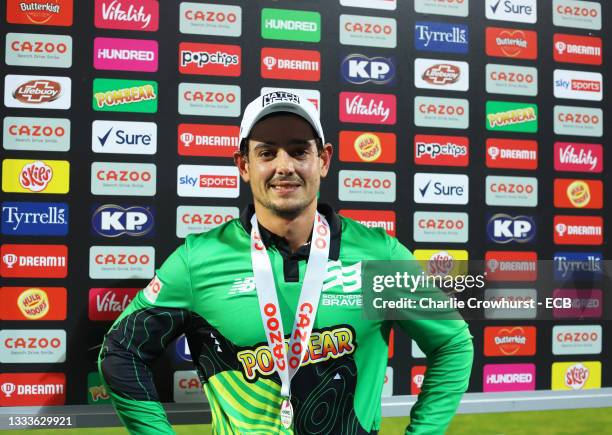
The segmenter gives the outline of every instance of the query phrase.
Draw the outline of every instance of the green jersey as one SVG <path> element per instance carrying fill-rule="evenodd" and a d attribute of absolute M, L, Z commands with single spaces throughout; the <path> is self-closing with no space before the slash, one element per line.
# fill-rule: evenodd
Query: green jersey
<path fill-rule="evenodd" d="M 211 408 L 214 434 L 324 434 L 351 435 L 377 433 L 381 419 L 381 396 L 387 363 L 389 334 L 394 322 L 362 319 L 361 262 L 365 260 L 410 260 L 415 258 L 407 249 L 381 229 L 370 229 L 353 220 L 336 215 L 329 207 L 319 204 L 319 210 L 327 219 L 331 231 L 330 251 L 319 305 L 305 358 L 291 383 L 291 401 L 294 411 L 293 427 L 285 430 L 280 421 L 281 385 L 265 335 L 251 265 L 250 240 L 252 206 L 241 217 L 205 233 L 189 236 L 157 271 L 156 276 L 135 298 L 106 334 L 99 358 L 99 370 L 119 417 L 132 433 L 173 433 L 158 398 L 149 366 L 172 340 L 185 333 L 194 365 Z M 421 434 L 440 434 L 444 432 L 468 384 L 473 354 L 471 336 L 464 320 L 405 320 L 398 323 L 417 343 L 427 356 L 428 367 L 418 400 L 411 410 L 411 423 L 406 433 Z M 308 246 L 292 253 L 281 238 L 267 232 L 260 224 L 262 239 L 267 248 L 274 274 L 284 331 L 291 331 L 308 258 Z"/>

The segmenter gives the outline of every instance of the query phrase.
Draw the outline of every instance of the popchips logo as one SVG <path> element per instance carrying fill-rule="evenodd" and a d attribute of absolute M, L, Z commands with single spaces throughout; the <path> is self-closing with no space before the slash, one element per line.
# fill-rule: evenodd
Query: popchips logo
<path fill-rule="evenodd" d="M 236 6 L 208 3 L 180 2 L 180 15 L 179 28 L 181 33 L 192 34 L 222 36 L 237 37 L 241 36 L 242 24 L 242 7 Z"/>
<path fill-rule="evenodd" d="M 415 135 L 414 140 L 414 164 L 421 165 L 452 166 L 459 166 L 464 167 L 468 165 L 469 161 L 469 138 L 462 136 Z"/>
<path fill-rule="evenodd" d="M 394 202 L 396 197 L 396 175 L 394 172 L 372 171 L 363 171 L 341 170 L 339 173 L 339 197 L 340 201 Z"/>
<path fill-rule="evenodd" d="M 491 56 L 533 60 L 537 59 L 537 33 L 534 31 L 506 28 L 486 27 L 486 55 Z"/>
<path fill-rule="evenodd" d="M 93 93 L 92 106 L 94 111 L 130 112 L 153 113 L 157 113 L 158 93 L 158 85 L 156 81 L 146 81 L 96 78 L 93 82 Z"/>
<path fill-rule="evenodd" d="M 159 4 L 157 0 L 95 0 L 94 19 L 95 28 L 125 30 L 152 31 L 157 31 L 159 26 Z"/>
<path fill-rule="evenodd" d="M 70 148 L 70 120 L 62 118 L 42 118 L 20 117 L 5 117 L 3 124 L 3 148 L 9 150 L 36 151 L 68 151 Z"/>
<path fill-rule="evenodd" d="M 240 185 L 238 169 L 233 166 L 185 165 L 179 165 L 177 177 L 177 194 L 182 197 L 210 197 L 235 198 L 239 196 Z"/>
<path fill-rule="evenodd" d="M 564 0 L 553 0 L 553 24 L 557 26 L 596 30 L 601 30 L 602 24 L 602 18 L 601 3 L 590 1 Z"/>
<path fill-rule="evenodd" d="M 397 44 L 397 24 L 395 19 L 391 18 L 351 15 L 342 14 L 340 17 L 340 43 L 344 45 L 352 45 L 376 47 L 389 48 L 395 48 Z"/>
<path fill-rule="evenodd" d="M 6 65 L 23 66 L 31 66 L 61 68 L 69 68 L 72 64 L 72 37 L 65 35 L 41 34 L 17 33 L 7 33 L 6 38 L 5 61 Z"/>
<path fill-rule="evenodd" d="M 195 74 L 238 77 L 241 73 L 241 47 L 237 45 L 213 44 L 209 44 L 184 42 L 179 44 L 179 72 L 185 74 Z"/>

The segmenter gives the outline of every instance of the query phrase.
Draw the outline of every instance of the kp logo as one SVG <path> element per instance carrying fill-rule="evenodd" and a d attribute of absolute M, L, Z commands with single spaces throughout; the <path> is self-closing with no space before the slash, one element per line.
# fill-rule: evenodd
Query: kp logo
<path fill-rule="evenodd" d="M 511 242 L 526 243 L 534 241 L 536 233 L 536 225 L 533 217 L 522 215 L 513 216 L 500 213 L 490 217 L 487 226 L 487 233 L 489 240 L 495 243 L 506 244 Z"/>
<path fill-rule="evenodd" d="M 349 82 L 355 84 L 363 84 L 367 83 L 382 84 L 388 85 L 394 82 L 396 67 L 392 58 L 376 57 L 370 58 L 361 54 L 352 54 L 345 57 L 341 65 L 341 72 L 344 79 Z"/>
<path fill-rule="evenodd" d="M 151 236 L 154 225 L 154 216 L 151 209 L 139 206 L 124 207 L 112 204 L 106 204 L 96 208 L 93 212 L 92 221 L 92 229 L 99 235 L 112 238 L 124 235 L 139 237 L 148 235 Z"/>

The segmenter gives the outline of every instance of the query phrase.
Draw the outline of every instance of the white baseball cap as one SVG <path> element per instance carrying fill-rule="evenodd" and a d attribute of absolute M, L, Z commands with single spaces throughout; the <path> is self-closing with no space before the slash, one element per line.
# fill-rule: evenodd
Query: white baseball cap
<path fill-rule="evenodd" d="M 248 137 L 253 126 L 260 120 L 267 115 L 278 112 L 288 112 L 296 114 L 306 120 L 313 128 L 323 144 L 325 143 L 323 131 L 320 121 L 319 113 L 314 105 L 306 99 L 296 94 L 284 91 L 276 91 L 261 95 L 247 105 L 242 118 L 239 135 L 239 142 L 242 150 L 244 140 Z"/>

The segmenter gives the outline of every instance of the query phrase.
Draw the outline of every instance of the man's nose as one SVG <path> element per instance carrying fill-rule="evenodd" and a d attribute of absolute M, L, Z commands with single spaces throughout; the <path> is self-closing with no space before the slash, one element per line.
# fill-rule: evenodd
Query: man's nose
<path fill-rule="evenodd" d="M 286 150 L 280 149 L 277 154 L 276 159 L 277 163 L 276 168 L 276 172 L 284 174 L 290 174 L 295 171 L 293 158 L 289 154 Z"/>

